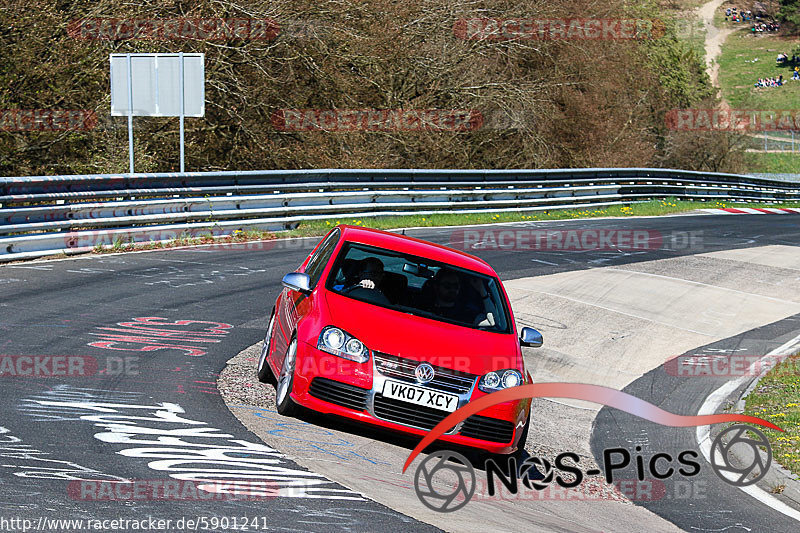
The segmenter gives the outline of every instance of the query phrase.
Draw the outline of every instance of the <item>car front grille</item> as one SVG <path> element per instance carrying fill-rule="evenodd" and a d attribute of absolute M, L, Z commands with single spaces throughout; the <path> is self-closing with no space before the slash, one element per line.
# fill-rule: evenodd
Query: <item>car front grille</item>
<path fill-rule="evenodd" d="M 427 430 L 431 429 L 451 413 L 445 411 L 419 406 L 385 397 L 377 393 L 374 398 L 374 413 L 378 418 L 404 425 Z M 509 443 L 513 437 L 515 424 L 507 421 L 474 415 L 466 419 L 459 432 L 461 435 L 490 442 Z"/>
<path fill-rule="evenodd" d="M 365 389 L 329 379 L 316 377 L 318 378 L 314 378 L 310 386 L 309 393 L 315 398 L 358 411 L 362 411 L 366 410 L 367 398 L 368 389 Z"/>
<path fill-rule="evenodd" d="M 379 373 L 387 377 L 411 383 L 418 384 L 415 374 L 416 367 L 422 362 L 416 360 L 408 359 L 375 351 L 373 354 L 376 368 Z M 424 384 L 424 386 L 430 388 L 449 393 L 464 394 L 470 391 L 477 377 L 476 375 L 432 365 L 436 374 L 433 380 Z"/>
<path fill-rule="evenodd" d="M 461 435 L 474 438 L 493 442 L 504 443 L 510 442 L 513 436 L 515 426 L 512 422 L 476 415 L 468 417 L 464 423 L 460 431 Z"/>
<path fill-rule="evenodd" d="M 374 396 L 374 412 L 376 417 L 392 422 L 408 426 L 429 430 L 443 420 L 451 412 L 416 405 L 406 402 L 384 397 L 381 393 Z"/>
<path fill-rule="evenodd" d="M 375 392 L 372 411 L 377 418 L 402 425 L 426 430 L 430 430 L 451 413 L 447 411 L 417 405 L 383 396 L 380 392 Z M 370 390 L 326 378 L 317 377 L 312 380 L 309 390 L 310 395 L 321 400 L 358 411 L 366 411 Z M 464 436 L 491 442 L 508 443 L 513 437 L 515 426 L 512 422 L 475 415 L 466 419 L 458 433 Z M 438 367 L 434 367 L 436 375 L 433 381 L 426 383 L 425 387 L 435 388 L 449 393 L 464 394 L 471 390 L 477 376 Z M 416 383 L 414 371 L 420 362 L 374 352 L 376 368 L 386 377 Z M 381 365 L 382 362 L 395 363 L 390 365 Z"/>

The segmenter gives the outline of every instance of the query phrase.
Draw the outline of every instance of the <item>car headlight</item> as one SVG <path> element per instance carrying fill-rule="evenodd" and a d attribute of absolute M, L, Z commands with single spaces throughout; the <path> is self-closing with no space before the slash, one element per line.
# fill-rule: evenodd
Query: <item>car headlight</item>
<path fill-rule="evenodd" d="M 337 327 L 331 326 L 326 326 L 321 332 L 318 341 L 317 348 L 322 351 L 347 359 L 361 363 L 366 362 L 369 358 L 369 351 L 365 345 L 360 341 Z"/>
<path fill-rule="evenodd" d="M 493 371 L 484 375 L 479 382 L 478 387 L 482 392 L 490 393 L 509 388 L 518 386 L 522 384 L 522 376 L 520 372 L 514 369 L 506 369 L 504 370 Z"/>

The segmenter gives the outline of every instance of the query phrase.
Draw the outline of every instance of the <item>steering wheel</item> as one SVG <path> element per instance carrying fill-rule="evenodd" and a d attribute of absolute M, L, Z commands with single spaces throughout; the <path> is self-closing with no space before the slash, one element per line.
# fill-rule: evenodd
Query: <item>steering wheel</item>
<path fill-rule="evenodd" d="M 360 282 L 355 284 L 348 286 L 344 288 L 340 291 L 342 294 L 347 294 L 358 288 L 363 288 Z M 366 289 L 369 290 L 371 289 Z"/>
<path fill-rule="evenodd" d="M 390 302 L 385 295 L 377 286 L 371 290 L 358 284 L 344 288 L 340 293 L 347 295 L 354 292 L 354 297 L 361 300 L 380 305 L 388 304 Z"/>

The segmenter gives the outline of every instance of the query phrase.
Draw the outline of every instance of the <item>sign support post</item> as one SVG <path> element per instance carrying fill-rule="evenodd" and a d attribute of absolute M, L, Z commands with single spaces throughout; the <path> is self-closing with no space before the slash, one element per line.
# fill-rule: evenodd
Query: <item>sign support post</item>
<path fill-rule="evenodd" d="M 134 175 L 134 155 L 133 132 L 133 84 L 131 83 L 132 73 L 131 57 L 129 54 L 127 57 L 128 81 L 128 131 L 129 153 L 129 173 Z"/>
<path fill-rule="evenodd" d="M 205 92 L 204 53 L 146 53 L 110 54 L 111 115 L 128 117 L 129 173 L 134 174 L 133 116 L 170 117 L 178 117 L 180 138 L 180 172 L 185 174 L 185 117 L 203 117 L 205 113 Z"/>
<path fill-rule="evenodd" d="M 185 104 L 184 81 L 184 55 L 181 51 L 179 54 L 180 74 L 179 78 L 180 106 L 179 128 L 180 130 L 180 173 L 185 173 L 184 156 L 184 122 Z"/>

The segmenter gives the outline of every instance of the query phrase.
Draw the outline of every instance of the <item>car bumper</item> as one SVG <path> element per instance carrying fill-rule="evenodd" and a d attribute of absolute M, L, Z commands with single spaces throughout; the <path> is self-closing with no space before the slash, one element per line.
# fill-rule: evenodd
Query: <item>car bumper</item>
<path fill-rule="evenodd" d="M 423 436 L 437 423 L 450 413 L 383 397 L 382 391 L 386 376 L 376 370 L 374 357 L 362 364 L 351 362 L 317 350 L 315 346 L 302 342 L 298 346 L 296 372 L 291 398 L 302 406 L 321 413 L 337 415 L 375 426 L 412 435 Z M 530 399 L 503 403 L 488 408 L 460 423 L 454 429 L 437 439 L 455 445 L 481 449 L 493 453 L 505 454 L 514 452 L 517 448 L 519 438 L 528 422 Z M 459 395 L 459 408 L 483 393 L 475 391 L 474 382 L 471 388 Z"/>

